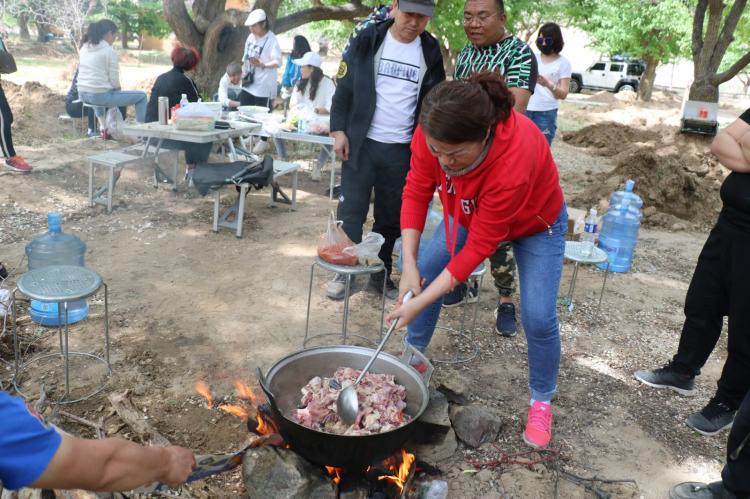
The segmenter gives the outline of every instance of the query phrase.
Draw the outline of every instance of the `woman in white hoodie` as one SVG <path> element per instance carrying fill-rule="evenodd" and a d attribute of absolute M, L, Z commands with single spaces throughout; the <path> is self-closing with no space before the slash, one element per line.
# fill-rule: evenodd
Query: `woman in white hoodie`
<path fill-rule="evenodd" d="M 95 107 L 97 117 L 102 119 L 106 108 L 135 105 L 136 119 L 139 123 L 144 122 L 147 108 L 147 95 L 141 91 L 125 91 L 121 90 L 119 79 L 119 65 L 117 53 L 111 46 L 115 38 L 117 27 L 111 20 L 104 19 L 89 25 L 79 52 L 80 58 L 78 77 L 78 85 L 79 95 L 82 101 Z"/>

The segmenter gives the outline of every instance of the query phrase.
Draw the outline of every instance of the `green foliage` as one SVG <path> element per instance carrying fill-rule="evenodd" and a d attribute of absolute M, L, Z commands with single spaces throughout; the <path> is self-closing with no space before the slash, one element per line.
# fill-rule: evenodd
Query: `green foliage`
<path fill-rule="evenodd" d="M 738 24 L 734 33 L 734 38 L 727 51 L 722 61 L 720 71 L 726 70 L 745 54 L 750 53 L 750 15 L 745 15 L 740 17 Z M 750 65 L 748 65 L 739 73 L 750 74 Z"/>
<path fill-rule="evenodd" d="M 576 26 L 586 31 L 591 37 L 593 46 L 608 55 L 623 54 L 664 62 L 679 56 L 688 56 L 690 52 L 690 38 L 693 10 L 684 0 L 569 0 L 565 12 L 573 19 Z"/>
<path fill-rule="evenodd" d="M 106 12 L 104 15 L 112 19 L 117 23 L 120 30 L 124 33 L 134 33 L 140 35 L 150 35 L 158 37 L 162 37 L 168 35 L 171 31 L 171 29 L 164 19 L 163 12 L 163 3 L 159 0 L 110 0 L 106 5 Z"/>

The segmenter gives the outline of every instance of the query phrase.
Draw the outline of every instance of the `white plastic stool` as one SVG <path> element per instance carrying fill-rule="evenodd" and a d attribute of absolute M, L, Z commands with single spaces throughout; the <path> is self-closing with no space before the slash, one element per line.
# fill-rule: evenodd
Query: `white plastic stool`
<path fill-rule="evenodd" d="M 578 273 L 579 264 L 589 265 L 593 265 L 607 262 L 595 317 L 599 319 L 602 299 L 609 271 L 609 263 L 607 253 L 598 247 L 594 247 L 590 256 L 583 253 L 583 243 L 578 241 L 566 241 L 564 256 L 565 258 L 574 262 L 574 267 L 568 292 L 564 302 L 568 309 L 568 311 L 572 313 L 574 307 L 572 297 Z"/>

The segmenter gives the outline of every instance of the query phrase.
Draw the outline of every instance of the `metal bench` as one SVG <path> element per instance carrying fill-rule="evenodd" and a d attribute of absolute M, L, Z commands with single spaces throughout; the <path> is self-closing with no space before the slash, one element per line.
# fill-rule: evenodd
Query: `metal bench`
<path fill-rule="evenodd" d="M 115 172 L 115 170 L 124 166 L 128 163 L 141 159 L 140 157 L 119 151 L 107 151 L 88 157 L 89 171 L 89 204 L 92 208 L 97 204 L 106 205 L 108 214 L 112 212 L 113 191 L 116 183 L 120 176 L 120 171 Z M 94 180 L 95 170 L 97 166 L 108 168 L 107 181 L 105 185 L 95 189 Z"/>
<path fill-rule="evenodd" d="M 272 203 L 279 202 L 290 205 L 292 211 L 296 211 L 296 196 L 298 181 L 298 172 L 300 168 L 298 164 L 282 161 L 274 160 L 273 167 L 274 171 L 271 196 Z M 218 232 L 219 227 L 233 229 L 237 238 L 242 238 L 242 228 L 244 219 L 245 201 L 250 185 L 249 183 L 245 182 L 238 184 L 240 191 L 236 202 L 222 213 L 219 213 L 221 188 L 215 189 L 214 200 L 214 210 L 212 230 Z M 277 180 L 284 175 L 292 175 L 292 189 L 291 198 L 282 192 L 278 184 Z M 234 220 L 229 222 L 229 218 L 234 214 Z M 279 194 L 283 199 L 282 200 L 276 199 Z M 229 186 L 235 187 L 235 184 L 225 184 Z"/>

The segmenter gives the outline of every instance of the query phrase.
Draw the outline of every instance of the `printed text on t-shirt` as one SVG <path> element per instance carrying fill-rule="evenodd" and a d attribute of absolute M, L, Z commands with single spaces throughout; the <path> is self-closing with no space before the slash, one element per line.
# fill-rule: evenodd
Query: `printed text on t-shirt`
<path fill-rule="evenodd" d="M 419 75 L 419 67 L 394 60 L 381 58 L 378 73 L 379 76 L 384 76 L 407 81 L 414 83 L 418 83 Z"/>

